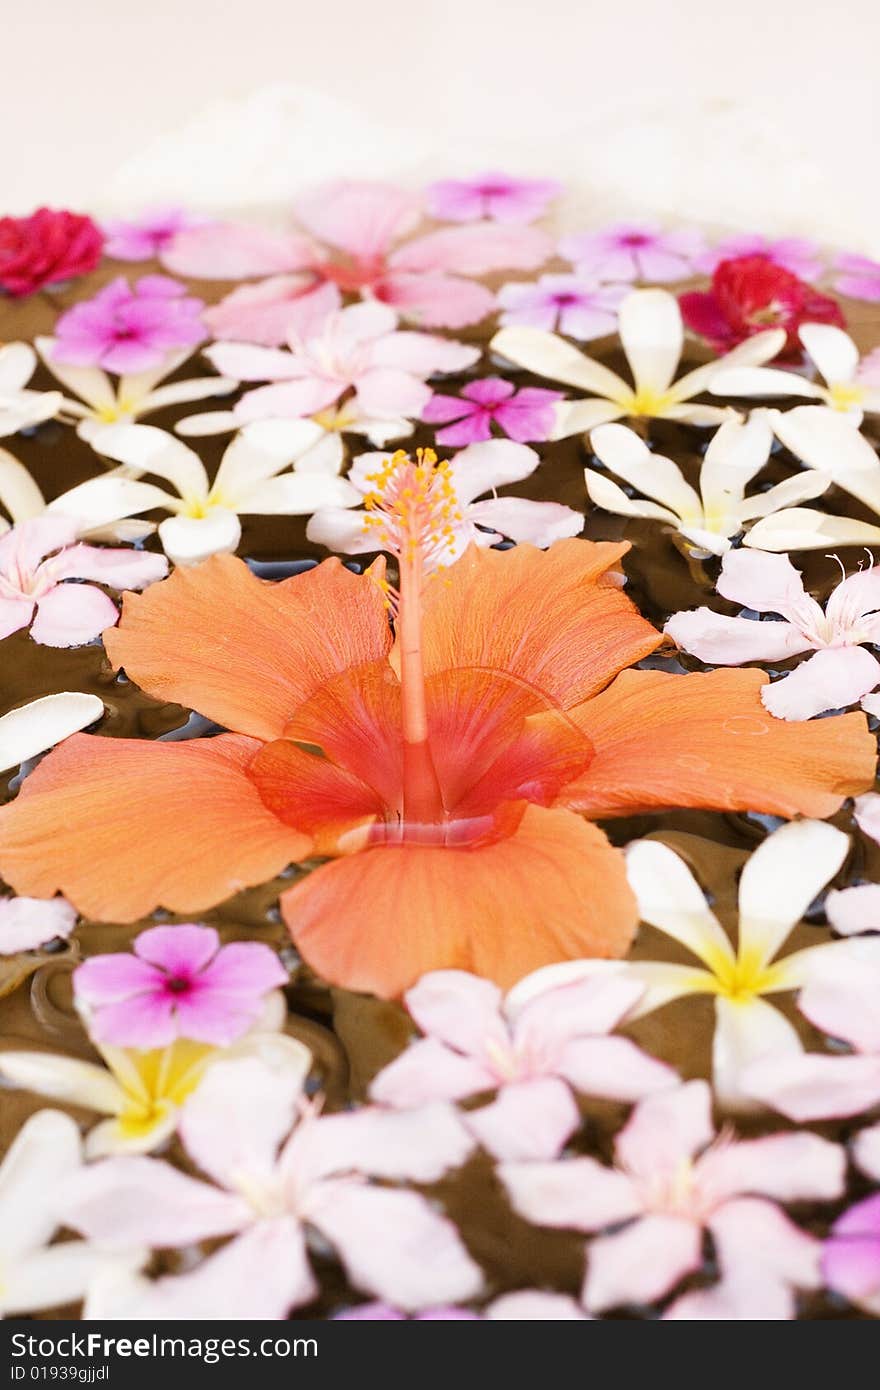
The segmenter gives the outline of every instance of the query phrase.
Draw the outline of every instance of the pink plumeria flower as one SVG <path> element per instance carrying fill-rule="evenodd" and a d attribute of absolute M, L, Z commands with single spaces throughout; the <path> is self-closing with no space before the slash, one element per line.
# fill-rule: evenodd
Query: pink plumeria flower
<path fill-rule="evenodd" d="M 756 233 L 742 233 L 726 238 L 697 259 L 695 267 L 699 272 L 711 275 L 720 262 L 727 259 L 759 255 L 782 267 L 806 282 L 812 283 L 819 279 L 824 269 L 824 258 L 820 247 L 814 242 L 805 238 L 791 237 L 772 239 Z"/>
<path fill-rule="evenodd" d="M 762 1102 L 799 1123 L 858 1114 L 880 1103 L 880 942 L 866 939 L 847 943 L 848 951 L 829 958 L 822 971 L 808 980 L 797 1001 L 801 1011 L 819 1031 L 848 1044 L 852 1050 L 848 1055 L 801 1053 L 778 1056 L 770 1054 L 747 1069 L 742 1084 Z"/>
<path fill-rule="evenodd" d="M 459 222 L 473 222 L 482 218 L 503 223 L 529 223 L 544 213 L 550 201 L 561 192 L 561 185 L 556 181 L 518 178 L 495 172 L 488 172 L 467 180 L 444 180 L 431 184 L 427 190 L 427 207 L 430 215 L 438 219 Z"/>
<path fill-rule="evenodd" d="M 783 396 L 800 397 L 819 401 L 832 410 L 841 412 L 856 428 L 861 424 L 865 414 L 880 414 L 880 355 L 876 351 L 860 360 L 858 348 L 850 336 L 840 328 L 830 324 L 808 323 L 798 330 L 800 341 L 824 382 L 812 381 L 795 371 L 769 367 L 735 367 L 721 370 L 713 380 L 710 389 L 715 395 L 765 398 Z"/>
<path fill-rule="evenodd" d="M 106 549 L 75 543 L 79 530 L 78 522 L 70 517 L 44 515 L 17 525 L 0 538 L 0 640 L 30 625 L 30 636 L 40 644 L 57 647 L 71 647 L 94 641 L 106 627 L 115 625 L 119 615 L 115 603 L 93 583 L 65 583 L 70 579 L 95 581 L 119 589 L 141 589 L 167 575 L 168 563 L 164 556 L 127 549 Z"/>
<path fill-rule="evenodd" d="M 201 316 L 203 301 L 187 296 L 184 286 L 164 276 L 141 277 L 133 288 L 121 277 L 107 286 L 90 300 L 79 302 L 60 317 L 56 325 L 53 359 L 59 363 L 76 367 L 98 367 L 117 373 L 136 373 L 157 368 L 170 351 L 185 347 L 193 348 L 206 337 Z"/>
<path fill-rule="evenodd" d="M 815 653 L 782 678 L 761 687 L 761 702 L 775 717 L 801 721 L 858 702 L 880 683 L 880 661 L 861 644 L 880 642 L 880 566 L 872 566 L 842 579 L 830 596 L 824 608 L 805 591 L 801 575 L 786 555 L 739 549 L 725 553 L 716 587 L 719 595 L 758 614 L 779 614 L 785 621 L 771 622 L 722 615 L 706 607 L 674 613 L 663 630 L 682 649 L 711 665 L 737 665 L 747 662 L 780 662 L 807 652 Z"/>
<path fill-rule="evenodd" d="M 666 231 L 652 223 L 616 224 L 599 232 L 588 232 L 566 236 L 559 244 L 560 253 L 574 263 L 580 276 L 608 281 L 642 282 L 647 284 L 676 282 L 694 275 L 697 261 L 705 252 L 705 240 L 699 230 L 686 228 Z"/>
<path fill-rule="evenodd" d="M 525 1289 L 501 1296 L 493 1301 L 480 1312 L 453 1306 L 433 1307 L 413 1315 L 413 1320 L 589 1320 L 588 1316 L 573 1298 L 562 1294 L 529 1289 Z M 372 1321 L 405 1320 L 410 1315 L 386 1303 L 372 1302 L 363 1304 L 334 1315 L 334 1320 L 368 1320 Z"/>
<path fill-rule="evenodd" d="M 101 718 L 104 712 L 103 703 L 97 696 L 80 692 L 60 692 L 53 695 L 45 696 L 12 710 L 0 717 L 0 771 L 15 768 L 45 751 L 69 736 L 86 728 Z"/>
<path fill-rule="evenodd" d="M 77 1001 L 87 1012 L 90 1034 L 95 1040 L 115 1046 L 146 1049 L 169 1046 L 177 1037 L 224 1047 L 245 1034 L 259 1016 L 268 992 L 286 983 L 288 975 L 274 951 L 261 942 L 237 942 L 222 947 L 216 929 L 196 924 L 154 927 L 140 933 L 133 942 L 133 953 L 112 953 L 91 957 L 75 970 L 73 982 Z"/>
<path fill-rule="evenodd" d="M 104 254 L 110 258 L 131 262 L 148 260 L 158 257 L 177 235 L 187 230 L 207 224 L 208 219 L 191 214 L 179 207 L 158 207 L 145 210 L 136 219 L 111 219 L 104 222 L 102 227 L 105 237 Z"/>
<path fill-rule="evenodd" d="M 522 443 L 547 439 L 554 422 L 553 404 L 562 399 L 562 393 L 542 389 L 525 387 L 517 391 L 512 383 L 491 376 L 466 384 L 459 397 L 435 394 L 422 411 L 422 421 L 447 426 L 436 432 L 436 440 L 439 445 L 458 447 L 488 440 L 492 437 L 491 427 L 493 423 L 509 438 Z"/>
<path fill-rule="evenodd" d="M 534 283 L 517 282 L 504 285 L 498 293 L 498 302 L 502 310 L 498 320 L 502 326 L 524 325 L 551 332 L 557 332 L 580 341 L 588 341 L 612 334 L 617 330 L 618 307 L 629 290 L 629 285 L 597 285 L 594 281 L 574 275 L 543 275 Z"/>
<path fill-rule="evenodd" d="M 552 244 L 546 234 L 531 227 L 488 222 L 445 228 L 410 238 L 421 218 L 421 196 L 387 184 L 341 181 L 301 196 L 294 209 L 307 234 L 279 233 L 243 224 L 221 223 L 184 232 L 162 254 L 163 263 L 176 274 L 231 280 L 261 278 L 264 283 L 243 288 L 207 314 L 217 333 L 217 315 L 223 313 L 223 335 L 272 346 L 286 339 L 286 316 L 292 302 L 333 283 L 343 291 L 373 298 L 397 309 L 402 316 L 429 327 L 457 329 L 486 317 L 496 307 L 493 292 L 470 278 L 501 270 L 534 270 L 552 254 Z M 229 313 L 241 314 L 239 331 L 233 331 Z"/>
<path fill-rule="evenodd" d="M 834 1224 L 823 1249 L 822 1272 L 827 1287 L 844 1296 L 853 1304 L 874 1317 L 880 1317 L 880 1193 L 876 1193 L 848 1208 Z"/>
<path fill-rule="evenodd" d="M 370 1184 L 366 1175 L 390 1181 L 433 1182 L 466 1159 L 473 1144 L 451 1107 L 439 1105 L 399 1114 L 368 1109 L 325 1117 L 304 1099 L 301 1075 L 247 1058 L 216 1062 L 184 1107 L 179 1130 L 187 1154 L 211 1181 L 190 1177 L 160 1160 L 119 1158 L 92 1165 L 72 1186 L 64 1215 L 68 1224 L 112 1249 L 137 1241 L 153 1248 L 172 1248 L 222 1236 L 234 1238 L 186 1274 L 145 1281 L 127 1291 L 123 1311 L 118 1287 L 105 1290 L 117 1316 L 145 1318 L 279 1319 L 313 1299 L 319 1291 L 307 1254 L 315 1233 L 336 1250 L 353 1285 L 406 1311 L 473 1298 L 481 1288 L 482 1277 L 452 1225 L 415 1192 Z M 88 1310 L 93 1317 L 110 1315 L 96 1303 Z"/>
<path fill-rule="evenodd" d="M 247 392 L 232 411 L 238 424 L 266 418 L 293 418 L 311 416 L 333 406 L 350 391 L 355 407 L 365 415 L 385 418 L 419 416 L 432 394 L 424 379 L 437 373 L 462 370 L 478 360 L 479 350 L 428 334 L 398 330 L 396 313 L 389 307 L 376 303 L 364 303 L 338 309 L 338 293 L 331 286 L 312 316 L 299 318 L 289 332 L 287 351 L 236 343 L 217 343 L 205 352 L 218 371 L 248 381 L 268 381 L 274 384 Z"/>
<path fill-rule="evenodd" d="M 561 504 L 507 496 L 479 500 L 486 494 L 530 476 L 540 464 L 539 454 L 525 445 L 506 440 L 491 440 L 466 447 L 449 463 L 449 478 L 457 505 L 449 536 L 441 543 L 436 569 L 450 564 L 472 544 L 485 548 L 497 544 L 504 538 L 545 548 L 557 540 L 578 535 L 584 526 L 582 514 Z M 335 506 L 316 512 L 307 526 L 307 539 L 343 554 L 371 553 L 383 549 L 381 532 L 375 527 L 375 515 L 364 509 L 347 510 Z M 392 455 L 381 452 L 359 454 L 348 475 L 348 482 L 365 498 L 374 490 L 375 478 Z"/>
<path fill-rule="evenodd" d="M 77 915 L 73 906 L 61 897 L 46 899 L 4 896 L 0 895 L 0 955 L 6 956 L 36 949 L 54 939 L 68 937 L 73 929 Z"/>
<path fill-rule="evenodd" d="M 826 897 L 825 906 L 826 915 L 830 925 L 840 936 L 851 936 L 871 932 L 880 932 L 880 884 L 866 883 L 842 890 L 830 890 Z M 856 813 L 860 824 L 863 817 L 864 807 Z M 868 799 L 864 797 L 856 799 L 863 802 Z"/>
<path fill-rule="evenodd" d="M 582 1300 L 593 1314 L 627 1303 L 652 1303 L 664 1297 L 688 1274 L 701 1267 L 704 1231 L 712 1235 L 722 1273 L 746 1269 L 801 1289 L 819 1287 L 819 1243 L 793 1225 L 775 1203 L 835 1199 L 844 1189 L 845 1154 L 838 1146 L 809 1133 L 785 1133 L 750 1141 L 737 1141 L 725 1133 L 716 1138 L 711 1121 L 711 1090 L 704 1081 L 695 1081 L 641 1101 L 615 1142 L 615 1167 L 609 1168 L 589 1156 L 553 1162 L 503 1163 L 498 1172 L 517 1213 L 535 1224 L 592 1233 L 626 1222 L 622 1230 L 600 1235 L 591 1243 Z"/>
<path fill-rule="evenodd" d="M 465 971 L 445 970 L 428 973 L 404 996 L 407 1009 L 425 1036 L 408 1047 L 373 1080 L 369 1093 L 376 1102 L 400 1108 L 441 1100 L 460 1100 L 489 1090 L 498 1092 L 493 1103 L 463 1115 L 464 1122 L 485 1148 L 499 1159 L 555 1158 L 579 1124 L 579 1112 L 571 1091 L 631 1102 L 677 1083 L 673 1070 L 645 1054 L 628 1039 L 608 1036 L 642 994 L 642 986 L 611 969 L 557 984 L 551 971 L 545 985 L 542 970 L 525 979 L 504 999 L 497 986 Z"/>
<path fill-rule="evenodd" d="M 846 254 L 837 257 L 832 265 L 836 274 L 832 283 L 835 290 L 839 293 L 856 299 L 872 302 L 880 302 L 880 263 L 862 255 Z"/>

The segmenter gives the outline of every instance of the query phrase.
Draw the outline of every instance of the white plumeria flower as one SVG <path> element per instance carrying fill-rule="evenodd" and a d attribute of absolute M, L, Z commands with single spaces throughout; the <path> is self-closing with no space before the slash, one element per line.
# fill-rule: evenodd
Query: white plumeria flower
<path fill-rule="evenodd" d="M 43 392 L 26 389 L 37 364 L 36 352 L 27 344 L 15 341 L 0 348 L 0 437 L 5 437 L 33 427 L 56 416 L 62 406 L 62 395 L 59 391 Z"/>
<path fill-rule="evenodd" d="M 565 401 L 555 407 L 556 424 L 551 439 L 560 439 L 625 417 L 666 418 L 703 426 L 718 425 L 736 413 L 730 408 L 691 404 L 694 397 L 707 391 L 718 372 L 724 367 L 760 365 L 774 358 L 784 344 L 785 334 L 779 329 L 754 335 L 727 354 L 674 380 L 684 345 L 684 326 L 676 297 L 661 289 L 632 290 L 619 306 L 619 336 L 634 380 L 632 385 L 555 334 L 524 326 L 503 328 L 493 338 L 489 348 L 516 365 L 548 379 L 589 392 L 592 399 Z"/>
<path fill-rule="evenodd" d="M 767 463 L 772 442 L 771 427 L 757 412 L 746 422 L 728 418 L 716 432 L 706 451 L 700 472 L 699 492 L 687 482 L 677 463 L 652 451 L 632 429 L 618 424 L 602 425 L 592 431 L 589 442 L 597 458 L 624 481 L 655 501 L 629 497 L 618 484 L 591 466 L 585 469 L 587 490 L 593 503 L 617 515 L 653 519 L 667 523 L 699 550 L 721 556 L 753 520 L 778 512 L 783 520 L 798 501 L 818 496 L 829 486 L 827 477 L 799 474 L 765 491 L 746 497 L 744 488 Z"/>
<path fill-rule="evenodd" d="M 638 900 L 641 918 L 687 948 L 703 964 L 691 966 L 662 962 L 631 962 L 626 969 L 646 985 L 646 992 L 627 1017 L 640 1017 L 682 996 L 703 994 L 715 997 L 716 1021 L 713 1048 L 713 1082 L 719 1102 L 732 1111 L 755 1109 L 758 1104 L 741 1083 L 747 1066 L 771 1054 L 778 1056 L 803 1050 L 794 1026 L 764 996 L 798 989 L 836 953 L 850 953 L 852 942 L 827 941 L 777 959 L 778 952 L 817 894 L 840 868 L 848 852 L 849 837 L 825 822 L 806 820 L 786 824 L 770 834 L 747 861 L 739 882 L 739 935 L 737 949 L 707 904 L 702 890 L 681 857 L 660 841 L 642 840 L 630 845 L 626 850 L 628 878 Z"/>
<path fill-rule="evenodd" d="M 143 492 L 143 485 L 124 476 L 124 470 L 117 470 L 102 477 L 90 479 L 60 495 L 47 504 L 39 487 L 26 468 L 6 450 L 0 448 L 0 506 L 7 514 L 0 510 L 0 537 L 15 525 L 45 514 L 70 517 L 77 521 L 79 537 L 91 540 L 136 541 L 154 532 L 157 528 L 153 522 L 130 519 L 139 512 L 156 506 L 151 492 Z"/>
<path fill-rule="evenodd" d="M 380 448 L 411 435 L 416 427 L 414 421 L 403 417 L 375 417 L 364 415 L 358 408 L 356 398 L 352 397 L 306 418 L 319 428 L 313 445 L 299 460 L 300 467 L 336 473 L 341 472 L 346 458 L 346 448 L 342 436 L 349 433 L 364 437 Z M 188 417 L 175 426 L 175 432 L 186 437 L 202 437 L 234 432 L 242 427 L 242 421 L 233 410 L 202 413 Z M 296 423 L 301 417 L 279 418 L 279 424 Z"/>
<path fill-rule="evenodd" d="M 528 446 L 508 440 L 490 440 L 466 446 L 448 464 L 448 476 L 454 496 L 454 512 L 448 536 L 438 543 L 437 567 L 447 567 L 473 543 L 483 548 L 493 546 L 505 538 L 546 548 L 558 540 L 578 535 L 583 527 L 583 515 L 562 504 L 516 497 L 497 497 L 494 490 L 529 477 L 540 464 L 540 456 Z M 318 511 L 307 526 L 307 539 L 343 554 L 369 553 L 383 549 L 383 529 L 376 525 L 376 514 L 367 509 L 345 510 L 335 507 Z M 393 457 L 390 453 L 372 452 L 359 455 L 347 476 L 359 503 L 364 503 L 376 490 L 376 480 Z"/>
<path fill-rule="evenodd" d="M 49 1245 L 56 1231 L 63 1223 L 62 1210 L 68 1186 L 83 1164 L 79 1130 L 71 1117 L 47 1108 L 30 1117 L 20 1130 L 0 1165 L 0 1316 L 5 1317 L 62 1306 L 86 1296 L 92 1281 L 103 1273 L 117 1278 L 140 1268 L 147 1259 L 147 1250 L 137 1249 L 109 1254 L 88 1240 L 75 1240 Z"/>
<path fill-rule="evenodd" d="M 361 502 L 361 494 L 332 470 L 332 461 L 317 458 L 312 451 L 321 436 L 320 427 L 308 421 L 261 421 L 245 427 L 227 447 L 213 484 L 197 454 L 180 440 L 153 425 L 110 425 L 95 432 L 91 441 L 95 450 L 119 462 L 129 472 L 152 475 L 166 480 L 176 492 L 131 478 L 129 490 L 138 490 L 142 500 L 137 510 L 160 508 L 175 514 L 159 525 L 159 536 L 167 555 L 178 565 L 193 565 L 213 554 L 234 552 L 241 538 L 240 514 L 283 515 L 309 515 L 325 507 L 347 508 Z M 292 462 L 294 471 L 284 472 Z"/>
<path fill-rule="evenodd" d="M 231 1047 L 221 1048 L 180 1038 L 164 1048 L 143 1050 L 117 1047 L 92 1041 L 105 1062 L 104 1066 L 49 1052 L 3 1051 L 0 1055 L 0 1081 L 109 1117 L 90 1130 L 84 1145 L 87 1157 L 150 1152 L 165 1142 L 176 1129 L 181 1106 L 200 1084 L 208 1068 L 221 1057 L 256 1056 L 274 1069 L 292 1070 L 303 1080 L 311 1067 L 311 1054 L 303 1044 L 280 1032 L 286 1011 L 282 995 L 277 991 L 267 997 L 263 1013 L 251 1030 Z"/>
<path fill-rule="evenodd" d="M 52 747 L 66 738 L 92 724 L 104 714 L 103 702 L 96 695 L 77 692 L 62 692 L 39 698 L 0 717 L 0 772 L 16 767 Z"/>
<path fill-rule="evenodd" d="M 197 377 L 162 385 L 163 381 L 193 355 L 191 347 L 169 351 L 159 366 L 140 372 L 121 375 L 116 381 L 99 367 L 77 367 L 54 360 L 55 338 L 39 336 L 34 343 L 46 367 L 70 394 L 60 398 L 60 418 L 77 422 L 77 433 L 88 442 L 100 426 L 115 423 L 133 422 L 142 416 L 171 406 L 229 394 L 241 384 L 233 378 L 216 375 Z"/>
<path fill-rule="evenodd" d="M 846 332 L 834 325 L 809 323 L 799 329 L 800 340 L 825 384 L 810 380 L 796 372 L 777 368 L 742 366 L 726 367 L 717 374 L 708 389 L 715 395 L 767 398 L 785 396 L 813 399 L 840 413 L 853 425 L 860 426 L 864 413 L 880 414 L 880 364 L 876 353 L 861 361 L 857 346 Z"/>

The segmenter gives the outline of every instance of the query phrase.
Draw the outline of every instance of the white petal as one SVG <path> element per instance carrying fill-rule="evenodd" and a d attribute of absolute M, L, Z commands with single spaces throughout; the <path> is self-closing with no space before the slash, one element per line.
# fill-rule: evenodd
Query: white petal
<path fill-rule="evenodd" d="M 110 1072 L 104 1067 L 48 1052 L 3 1051 L 0 1055 L 0 1077 L 11 1085 L 104 1114 L 116 1115 L 125 1103 L 125 1094 Z"/>
<path fill-rule="evenodd" d="M 624 352 L 631 368 L 637 392 L 642 390 L 662 396 L 670 385 L 682 353 L 684 332 L 681 314 L 676 298 L 668 292 L 660 289 L 633 290 L 619 305 L 618 331 Z"/>
<path fill-rule="evenodd" d="M 82 368 L 59 363 L 53 360 L 55 341 L 52 337 L 39 337 L 34 340 L 36 348 L 48 369 L 66 388 L 95 411 L 116 410 L 116 395 L 110 380 L 106 373 L 96 367 Z"/>
<path fill-rule="evenodd" d="M 199 518 L 176 516 L 163 521 L 159 527 L 159 535 L 165 552 L 174 563 L 181 566 L 194 565 L 214 554 L 221 553 L 233 553 L 237 548 L 241 535 L 241 526 L 236 513 L 214 506 L 206 517 Z"/>
<path fill-rule="evenodd" d="M 677 529 L 681 526 L 680 518 L 668 509 L 651 502 L 631 498 L 612 480 L 594 469 L 587 467 L 584 472 L 588 495 L 594 504 L 614 514 L 625 516 L 646 518 L 666 522 Z"/>
<path fill-rule="evenodd" d="M 826 475 L 813 471 L 805 471 L 788 477 L 781 482 L 744 500 L 739 506 L 738 515 L 742 522 L 764 517 L 776 512 L 795 507 L 801 502 L 815 499 L 826 491 L 830 481 Z"/>
<path fill-rule="evenodd" d="M 0 503 L 8 512 L 13 522 L 17 523 L 38 515 L 43 511 L 45 504 L 41 491 L 26 468 L 6 450 L 0 448 Z"/>
<path fill-rule="evenodd" d="M 716 1027 L 713 1042 L 713 1083 L 718 1104 L 731 1113 L 746 1112 L 759 1109 L 760 1105 L 744 1084 L 742 1075 L 748 1067 L 768 1056 L 801 1051 L 801 1044 L 794 1028 L 777 1008 L 758 997 L 739 999 L 719 996 L 716 1000 Z"/>
<path fill-rule="evenodd" d="M 268 1181 L 273 1173 L 279 1147 L 292 1128 L 303 1093 L 303 1084 L 311 1066 L 311 1053 L 303 1046 L 291 1065 L 273 1067 L 256 1057 L 222 1058 L 209 1067 L 202 1081 L 183 1107 L 179 1128 L 186 1149 L 202 1170 L 222 1185 L 234 1189 L 239 1180 Z"/>
<path fill-rule="evenodd" d="M 832 516 L 811 508 L 789 508 L 762 519 L 747 532 L 744 541 L 746 546 L 775 552 L 822 549 L 830 546 L 847 545 L 866 546 L 880 542 L 880 527 L 846 517 Z"/>
<path fill-rule="evenodd" d="M 0 347 L 0 396 L 16 394 L 26 387 L 36 367 L 37 359 L 36 354 L 31 346 L 23 342 L 11 342 Z"/>
<path fill-rule="evenodd" d="M 153 412 L 173 405 L 182 404 L 229 394 L 237 389 L 239 384 L 235 379 L 216 375 L 189 379 L 168 384 L 150 392 L 143 398 L 137 401 L 135 413 L 139 415 Z"/>
<path fill-rule="evenodd" d="M 629 845 L 626 851 L 627 876 L 637 899 L 642 920 L 656 927 L 689 949 L 712 970 L 734 960 L 734 951 L 727 934 L 709 908 L 702 890 L 682 858 L 662 842 L 654 840 L 641 840 Z"/>
<path fill-rule="evenodd" d="M 0 1166 L 0 1209 L 2 1213 L 0 1241 L 4 1262 L 11 1257 L 36 1249 L 50 1239 L 59 1222 L 58 1205 L 64 1183 L 81 1165 L 82 1148 L 78 1127 L 70 1117 L 55 1110 L 44 1109 L 31 1116 L 19 1130 Z M 5 1288 L 0 1288 L 0 1306 L 4 1303 Z M 8 1272 L 4 1267 L 4 1286 Z"/>
<path fill-rule="evenodd" d="M 629 413 L 627 408 L 614 401 L 594 398 L 582 400 L 562 401 L 553 406 L 554 423 L 549 438 L 553 441 L 558 441 L 569 437 L 574 434 L 587 433 L 597 426 L 618 420 Z"/>
<path fill-rule="evenodd" d="M 869 443 L 842 413 L 823 406 L 802 406 L 786 412 L 770 411 L 768 417 L 778 438 L 793 454 L 809 467 L 816 468 L 828 474 L 843 486 L 845 476 L 852 471 L 880 472 L 877 456 Z"/>
<path fill-rule="evenodd" d="M 90 441 L 96 451 L 140 473 L 152 474 L 170 482 L 182 498 L 203 500 L 208 494 L 208 477 L 203 465 L 197 454 L 173 435 L 154 426 L 133 424 L 117 424 L 103 427 L 95 431 Z"/>
<path fill-rule="evenodd" d="M 490 351 L 525 369 L 552 380 L 613 400 L 627 399 L 632 395 L 631 388 L 615 373 L 591 359 L 557 335 L 533 328 L 512 326 L 501 329 L 489 343 Z"/>
<path fill-rule="evenodd" d="M 796 923 L 800 920 L 814 898 L 841 867 L 849 848 L 849 837 L 828 823 L 815 820 L 801 820 L 783 825 L 764 840 L 749 858 L 743 870 L 739 884 L 740 936 L 740 955 L 756 962 L 759 968 L 772 960 Z"/>
<path fill-rule="evenodd" d="M 239 508 L 242 513 L 266 515 L 310 515 L 326 508 L 350 508 L 358 506 L 363 500 L 361 493 L 343 478 L 321 472 L 289 472 L 263 482 L 242 497 Z"/>
<path fill-rule="evenodd" d="M 678 998 L 691 994 L 713 994 L 717 992 L 717 982 L 713 973 L 700 967 L 692 967 L 666 962 L 632 961 L 627 964 L 627 969 L 634 979 L 645 985 L 644 993 L 628 1014 L 628 1019 L 632 1020 L 643 1016 Z"/>
<path fill-rule="evenodd" d="M 723 396 L 766 397 L 788 396 L 823 399 L 823 393 L 816 385 L 797 373 L 780 369 L 756 367 L 734 367 L 720 370 L 713 376 L 709 388 L 713 394 Z"/>
<path fill-rule="evenodd" d="M 450 466 L 454 488 L 460 503 L 467 504 L 486 493 L 529 477 L 539 465 L 540 458 L 536 451 L 525 445 L 508 440 L 491 440 L 469 445 L 456 455 Z"/>
<path fill-rule="evenodd" d="M 8 1270 L 4 1268 L 4 1282 L 0 1300 L 0 1306 L 6 1316 L 45 1309 L 58 1308 L 82 1298 L 96 1276 L 116 1280 L 142 1265 L 148 1257 L 147 1250 L 132 1250 L 119 1255 L 111 1255 L 83 1241 L 66 1241 L 37 1252 Z"/>
<path fill-rule="evenodd" d="M 767 422 L 759 412 L 755 412 L 746 423 L 736 418 L 724 422 L 713 437 L 706 451 L 700 474 L 700 490 L 707 511 L 727 511 L 732 503 L 742 499 L 747 485 L 767 462 L 772 444 L 772 432 Z"/>
<path fill-rule="evenodd" d="M 702 366 L 696 368 L 673 383 L 669 393 L 673 400 L 679 401 L 689 399 L 708 390 L 717 372 L 733 367 L 761 365 L 775 357 L 785 343 L 785 332 L 781 330 L 768 330 L 748 338 L 731 351 Z"/>
<path fill-rule="evenodd" d="M 648 497 L 658 500 L 682 518 L 702 520 L 702 507 L 699 495 L 686 481 L 679 467 L 666 457 L 653 453 L 634 431 L 620 424 L 605 424 L 593 430 L 590 436 L 591 447 L 602 463 L 631 486 Z"/>
<path fill-rule="evenodd" d="M 47 512 L 77 518 L 81 523 L 81 532 L 89 532 L 143 512 L 159 509 L 166 510 L 177 501 L 172 496 L 156 486 L 123 476 L 123 470 L 115 470 L 103 476 L 89 479 L 57 497 L 48 505 Z M 154 528 L 148 524 L 147 535 Z"/>
<path fill-rule="evenodd" d="M 78 692 L 62 692 L 37 699 L 0 717 L 0 770 L 17 766 L 98 720 L 104 713 L 103 703 L 97 696 Z"/>
<path fill-rule="evenodd" d="M 825 381 L 829 385 L 850 383 L 855 376 L 859 363 L 859 350 L 848 334 L 838 327 L 828 324 L 806 323 L 799 330 L 800 339 Z"/>
<path fill-rule="evenodd" d="M 188 416 L 178 421 L 174 427 L 176 433 L 186 437 L 202 437 L 235 431 L 238 427 L 238 419 L 232 410 L 205 412 Z"/>

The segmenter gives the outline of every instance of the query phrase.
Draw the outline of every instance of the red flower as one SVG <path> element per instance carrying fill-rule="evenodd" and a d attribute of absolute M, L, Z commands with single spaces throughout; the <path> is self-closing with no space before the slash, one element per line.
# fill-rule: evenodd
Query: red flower
<path fill-rule="evenodd" d="M 45 285 L 62 281 L 84 274 L 96 267 L 101 257 L 104 239 L 100 230 L 89 217 L 71 212 L 41 208 L 27 217 L 7 217 L 0 219 L 0 287 L 12 296 L 24 296 L 33 293 Z"/>
<path fill-rule="evenodd" d="M 829 323 L 844 327 L 845 321 L 838 303 L 762 255 L 749 255 L 721 261 L 715 270 L 709 292 L 687 292 L 678 298 L 687 327 L 707 339 L 718 351 L 726 351 L 748 338 L 769 328 L 784 328 L 788 338 L 780 356 L 800 355 L 801 347 L 797 334 L 801 325 L 810 322 Z"/>

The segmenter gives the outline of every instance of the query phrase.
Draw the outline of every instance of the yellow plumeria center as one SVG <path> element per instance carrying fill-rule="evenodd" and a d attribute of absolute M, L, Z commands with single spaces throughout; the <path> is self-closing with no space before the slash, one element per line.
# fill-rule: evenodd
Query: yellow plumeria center
<path fill-rule="evenodd" d="M 856 383 L 837 383 L 830 386 L 828 390 L 828 400 L 833 409 L 847 411 L 861 404 L 863 397 L 863 388 Z"/>
<path fill-rule="evenodd" d="M 107 1059 L 125 1094 L 126 1101 L 118 1116 L 120 1129 L 127 1139 L 142 1138 L 163 1124 L 170 1112 L 180 1106 L 195 1089 L 215 1048 L 180 1038 L 169 1047 L 140 1052 L 130 1049 L 107 1051 Z"/>
<path fill-rule="evenodd" d="M 673 402 L 669 393 L 658 392 L 646 387 L 642 387 L 634 393 L 629 404 L 629 413 L 633 416 L 655 417 L 662 416 Z"/>
<path fill-rule="evenodd" d="M 766 963 L 763 953 L 746 949 L 733 960 L 721 951 L 707 953 L 706 962 L 715 978 L 717 993 L 734 1001 L 744 1002 L 764 994 L 776 987 L 778 971 L 776 966 Z"/>

